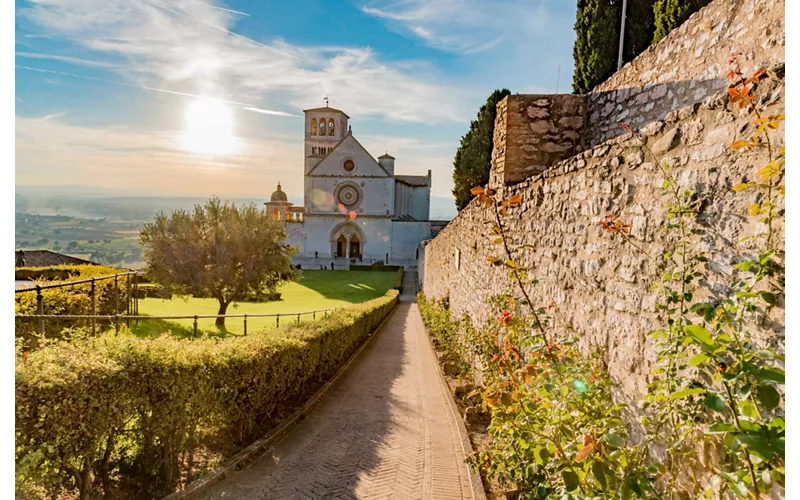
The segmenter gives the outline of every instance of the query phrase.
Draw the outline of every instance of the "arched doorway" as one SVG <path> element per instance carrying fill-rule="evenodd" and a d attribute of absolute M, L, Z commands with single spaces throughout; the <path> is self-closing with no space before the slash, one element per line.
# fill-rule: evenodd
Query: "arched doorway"
<path fill-rule="evenodd" d="M 349 254 L 348 256 L 351 258 L 357 258 L 360 254 L 360 241 L 357 234 L 353 234 L 350 239 Z"/>
<path fill-rule="evenodd" d="M 330 236 L 331 248 L 331 255 L 341 258 L 356 258 L 365 253 L 365 239 L 364 234 L 361 228 L 349 221 L 345 221 L 335 226 L 331 232 Z"/>

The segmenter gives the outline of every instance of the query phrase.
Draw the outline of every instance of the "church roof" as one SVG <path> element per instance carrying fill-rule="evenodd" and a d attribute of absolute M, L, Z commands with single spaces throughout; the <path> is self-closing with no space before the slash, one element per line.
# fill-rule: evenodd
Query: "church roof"
<path fill-rule="evenodd" d="M 395 180 L 409 185 L 415 187 L 420 187 L 427 186 L 427 176 L 411 175 L 395 175 Z"/>
<path fill-rule="evenodd" d="M 339 113 L 343 114 L 346 118 L 350 117 L 345 113 L 343 111 L 325 106 L 326 107 L 321 107 L 302 110 L 305 112 L 303 113 L 312 112 L 330 112 Z"/>
<path fill-rule="evenodd" d="M 278 182 L 277 189 L 277 190 L 272 193 L 271 198 L 271 202 L 280 202 L 280 201 L 284 202 L 288 201 L 288 199 L 286 193 L 282 191 L 281 186 Z"/>
<path fill-rule="evenodd" d="M 385 154 L 378 157 L 379 161 L 381 159 L 396 159 L 387 153 L 385 153 Z"/>

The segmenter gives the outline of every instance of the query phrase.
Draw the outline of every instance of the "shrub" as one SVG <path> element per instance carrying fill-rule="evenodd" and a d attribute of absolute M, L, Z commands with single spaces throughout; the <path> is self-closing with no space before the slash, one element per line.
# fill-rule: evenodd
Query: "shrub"
<path fill-rule="evenodd" d="M 43 314 L 86 315 L 92 313 L 91 282 L 66 287 L 43 290 Z M 65 265 L 46 268 L 18 268 L 15 275 L 36 279 L 39 284 L 49 281 L 61 281 L 66 280 L 75 281 L 121 273 L 119 269 L 95 265 Z M 119 296 L 118 310 L 115 306 L 114 279 L 109 279 L 96 282 L 97 307 L 96 313 L 100 315 L 111 315 L 124 312 L 126 308 L 127 276 L 118 277 Z M 63 329 L 74 327 L 89 327 L 89 320 L 47 319 L 45 323 L 45 338 L 61 338 Z M 15 293 L 15 315 L 37 314 L 37 298 L 35 292 Z M 15 335 L 29 343 L 35 343 L 38 337 L 36 320 L 18 318 L 15 322 Z"/>
<path fill-rule="evenodd" d="M 70 343 L 58 341 L 27 354 L 17 350 L 16 379 L 16 456 L 18 489 L 32 484 L 55 491 L 61 488 L 77 489 L 83 496 L 101 488 L 109 496 L 116 474 L 137 498 L 158 496 L 174 490 L 193 469 L 193 456 L 216 436 L 244 443 L 265 430 L 295 400 L 332 373 L 357 348 L 392 310 L 399 294 L 391 289 L 385 296 L 339 311 L 321 321 L 298 324 L 244 337 L 180 339 L 168 335 L 144 340 L 126 335 L 79 339 Z"/>

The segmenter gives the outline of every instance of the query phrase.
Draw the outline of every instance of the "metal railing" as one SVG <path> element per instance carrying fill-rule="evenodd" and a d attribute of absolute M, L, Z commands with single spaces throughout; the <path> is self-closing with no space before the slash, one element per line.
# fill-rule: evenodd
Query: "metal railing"
<path fill-rule="evenodd" d="M 345 309 L 347 306 L 292 313 L 248 314 L 196 315 L 152 316 L 139 314 L 139 277 L 144 275 L 140 272 L 133 271 L 89 278 L 80 280 L 43 284 L 27 288 L 16 289 L 15 293 L 22 293 L 37 292 L 37 314 L 21 314 L 15 315 L 15 319 L 38 320 L 37 332 L 44 336 L 46 319 L 82 319 L 91 321 L 92 334 L 97 335 L 97 321 L 113 322 L 117 334 L 120 329 L 120 322 L 124 320 L 130 328 L 130 321 L 162 320 L 193 320 L 193 336 L 198 337 L 198 320 L 205 319 L 232 318 L 243 318 L 244 335 L 247 335 L 247 324 L 248 318 L 275 318 L 277 328 L 281 323 L 281 318 L 295 318 L 299 324 L 301 316 L 311 315 L 315 321 L 317 314 L 323 314 L 327 316 L 330 312 Z M 90 293 L 91 301 L 91 314 L 81 315 L 57 314 L 44 314 L 44 301 L 43 290 L 74 286 L 85 284 L 91 284 Z M 120 300 L 119 277 L 133 276 L 133 279 L 126 280 L 125 307 L 125 314 L 101 315 L 97 313 L 97 295 L 96 284 L 101 281 L 114 279 L 114 311 L 120 313 Z"/>
<path fill-rule="evenodd" d="M 91 314 L 82 316 L 86 319 L 91 319 L 92 334 L 96 336 L 96 318 L 105 316 L 97 316 L 97 299 L 96 286 L 97 282 L 114 279 L 114 312 L 120 313 L 120 301 L 119 278 L 123 276 L 133 276 L 133 285 L 130 279 L 126 279 L 126 313 L 125 317 L 139 317 L 138 299 L 139 295 L 138 278 L 142 273 L 131 270 L 131 272 L 119 273 L 72 281 L 66 281 L 40 285 L 27 288 L 16 289 L 15 294 L 20 293 L 37 292 L 37 315 L 16 315 L 17 318 L 26 318 L 39 319 L 37 331 L 40 335 L 44 335 L 45 327 L 44 320 L 48 317 L 67 318 L 67 315 L 44 315 L 44 301 L 43 290 L 67 287 L 91 283 L 91 288 L 89 294 L 91 298 Z M 123 316 L 118 314 L 115 316 Z"/>

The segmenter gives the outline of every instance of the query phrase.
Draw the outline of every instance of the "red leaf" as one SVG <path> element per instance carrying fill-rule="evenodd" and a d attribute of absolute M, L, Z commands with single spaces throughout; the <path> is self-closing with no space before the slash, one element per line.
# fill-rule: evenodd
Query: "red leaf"
<path fill-rule="evenodd" d="M 594 448 L 594 444 L 589 444 L 580 450 L 576 456 L 576 462 L 580 462 L 581 461 L 585 458 L 592 452 Z"/>

